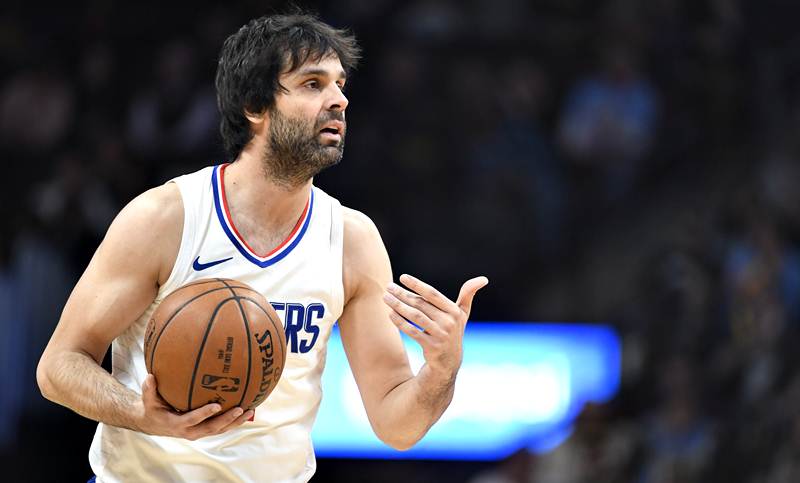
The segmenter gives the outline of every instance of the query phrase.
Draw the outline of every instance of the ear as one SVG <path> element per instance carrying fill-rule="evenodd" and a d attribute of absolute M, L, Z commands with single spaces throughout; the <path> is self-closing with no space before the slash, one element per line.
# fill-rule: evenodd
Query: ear
<path fill-rule="evenodd" d="M 255 124 L 259 124 L 264 122 L 267 117 L 267 113 L 266 108 L 264 111 L 257 113 L 250 112 L 249 110 L 245 109 L 244 112 L 245 116 L 251 123 Z"/>

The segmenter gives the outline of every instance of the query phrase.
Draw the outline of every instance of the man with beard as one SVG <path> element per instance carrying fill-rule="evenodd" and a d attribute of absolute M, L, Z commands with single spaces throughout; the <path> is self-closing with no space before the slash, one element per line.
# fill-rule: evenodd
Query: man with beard
<path fill-rule="evenodd" d="M 456 374 L 461 362 L 463 333 L 475 293 L 488 282 L 483 276 L 465 282 L 455 303 L 419 279 L 406 275 L 399 277 L 405 289 L 393 283 L 389 259 L 377 229 L 367 216 L 346 207 L 313 185 L 313 175 L 341 160 L 346 130 L 344 84 L 360 53 L 353 37 L 303 13 L 254 19 L 224 41 L 216 79 L 223 142 L 233 162 L 205 168 L 143 193 L 121 211 L 71 295 L 37 370 L 37 378 L 44 396 L 100 423 L 90 451 L 90 462 L 98 481 L 308 481 L 316 467 L 309 434 L 321 399 L 320 380 L 328 337 L 335 320 L 339 320 L 342 339 L 372 427 L 379 438 L 399 450 L 415 444 L 443 413 L 452 398 Z M 150 315 L 166 294 L 195 279 L 221 277 L 243 280 L 268 297 L 284 322 L 289 353 L 281 380 L 267 401 L 255 411 L 234 408 L 220 415 L 217 403 L 183 413 L 176 413 L 158 396 L 155 379 L 146 372 L 142 352 L 144 330 Z M 405 332 L 422 346 L 426 364 L 413 375 L 398 331 Z M 112 341 L 112 375 L 98 365 Z"/>

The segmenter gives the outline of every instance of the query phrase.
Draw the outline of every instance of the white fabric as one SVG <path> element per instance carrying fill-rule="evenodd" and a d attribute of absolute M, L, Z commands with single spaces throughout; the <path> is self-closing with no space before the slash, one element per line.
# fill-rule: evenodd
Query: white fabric
<path fill-rule="evenodd" d="M 343 307 L 342 264 L 343 221 L 340 203 L 315 187 L 307 229 L 294 247 L 277 262 L 263 269 L 247 258 L 225 232 L 215 202 L 214 173 L 224 171 L 219 167 L 210 167 L 175 179 L 183 200 L 185 216 L 181 245 L 171 274 L 151 306 L 112 345 L 112 374 L 123 384 L 139 393 L 146 374 L 143 353 L 144 332 L 151 314 L 166 295 L 183 285 L 198 279 L 216 277 L 238 279 L 260 291 L 273 305 L 286 328 L 288 313 L 294 328 L 287 331 L 287 360 L 280 382 L 265 402 L 256 409 L 254 420 L 223 434 L 194 441 L 165 437 L 156 437 L 100 423 L 90 449 L 90 464 L 99 482 L 159 481 L 303 482 L 310 480 L 316 467 L 310 433 L 322 397 L 321 380 L 329 334 Z M 228 258 L 232 259 L 200 271 L 194 271 L 193 262 L 199 258 L 201 264 Z M 219 200 L 222 195 L 217 186 L 216 193 Z"/>

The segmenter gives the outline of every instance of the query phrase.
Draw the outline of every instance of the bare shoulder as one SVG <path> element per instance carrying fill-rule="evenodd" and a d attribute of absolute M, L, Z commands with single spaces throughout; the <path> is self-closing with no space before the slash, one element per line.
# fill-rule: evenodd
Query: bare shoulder
<path fill-rule="evenodd" d="M 81 350 L 100 362 L 111 341 L 128 328 L 156 297 L 159 287 L 172 270 L 183 230 L 183 206 L 177 186 L 165 185 L 148 191 L 138 196 L 122 209 L 110 226 L 104 238 L 69 297 L 56 330 L 46 352 L 69 350 Z"/>
<path fill-rule="evenodd" d="M 376 237 L 380 238 L 378 230 L 373 221 L 364 213 L 348 207 L 343 207 L 343 212 L 344 230 L 345 238 L 349 238 L 353 241 L 367 241 L 368 238 Z"/>
<path fill-rule="evenodd" d="M 177 187 L 173 182 L 148 190 L 136 197 L 119 213 L 109 229 L 98 251 L 118 253 L 123 250 L 128 254 L 124 258 L 130 260 L 147 260 L 149 265 L 157 270 L 159 282 L 164 282 L 171 271 L 180 244 L 183 229 L 184 209 L 181 195 Z"/>
<path fill-rule="evenodd" d="M 349 300 L 366 282 L 379 282 L 383 287 L 391 278 L 391 270 L 387 252 L 376 225 L 366 214 L 344 206 L 343 211 L 344 236 L 343 259 L 343 272 L 345 291 L 345 300 Z"/>
<path fill-rule="evenodd" d="M 385 250 L 379 231 L 374 222 L 365 214 L 361 212 L 350 208 L 343 207 L 344 241 L 344 258 L 345 264 L 357 264 L 369 262 L 376 253 L 374 252 L 384 252 Z"/>
<path fill-rule="evenodd" d="M 153 218 L 153 222 L 160 223 L 183 220 L 183 205 L 181 196 L 178 188 L 175 183 L 168 183 L 163 185 L 150 189 L 142 193 L 131 201 L 123 210 L 120 215 L 124 214 L 128 217 L 148 217 Z"/>

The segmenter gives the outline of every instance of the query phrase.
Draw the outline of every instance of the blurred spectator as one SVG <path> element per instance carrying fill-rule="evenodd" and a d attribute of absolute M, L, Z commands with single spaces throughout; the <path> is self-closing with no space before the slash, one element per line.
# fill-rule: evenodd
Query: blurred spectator
<path fill-rule="evenodd" d="M 677 357 L 667 363 L 661 372 L 659 380 L 663 385 L 659 394 L 660 402 L 647 424 L 644 437 L 646 460 L 642 476 L 643 483 L 656 483 L 701 482 L 715 449 L 715 439 L 712 425 L 702 411 L 702 388 L 695 380 L 690 361 L 685 358 Z"/>
<path fill-rule="evenodd" d="M 24 386 L 29 374 L 25 363 L 29 344 L 26 332 L 31 324 L 30 313 L 27 306 L 28 301 L 23 295 L 21 288 L 21 268 L 14 254 L 14 236 L 9 224 L 4 224 L 0 231 L 0 284 L 0 345 L 0 367 L 4 368 L 3 378 L 4 390 L 0 391 L 0 408 L 4 416 L 0 419 L 0 455 L 10 451 L 16 440 L 20 415 L 24 402 L 23 397 L 24 393 L 20 389 Z"/>
<path fill-rule="evenodd" d="M 599 172 L 605 185 L 606 194 L 613 198 L 626 193 L 634 182 L 639 170 L 638 164 L 647 154 L 654 140 L 658 108 L 655 90 L 639 69 L 633 51 L 622 45 L 614 44 L 603 50 L 601 70 L 578 81 L 569 93 L 562 110 L 559 128 L 559 137 L 565 153 L 578 164 L 588 166 Z"/>
<path fill-rule="evenodd" d="M 527 449 L 523 448 L 506 458 L 498 464 L 496 468 L 477 474 L 474 478 L 470 479 L 469 483 L 529 483 L 531 478 L 532 470 L 535 459 L 534 455 L 530 454 Z"/>
<path fill-rule="evenodd" d="M 185 163 L 188 156 L 198 154 L 203 149 L 207 150 L 214 145 L 218 119 L 215 95 L 211 77 L 205 77 L 205 82 L 197 86 L 196 68 L 197 53 L 190 41 L 181 39 L 167 43 L 159 53 L 156 63 L 154 84 L 135 95 L 130 108 L 128 122 L 128 133 L 130 142 L 135 151 L 150 158 L 168 159 L 172 162 Z"/>
<path fill-rule="evenodd" d="M 800 416 L 796 411 L 796 405 L 794 410 L 788 416 L 788 427 L 783 433 L 784 438 L 782 443 L 777 451 L 770 455 L 770 463 L 766 472 L 763 477 L 754 480 L 759 483 L 788 483 L 800 481 Z M 796 404 L 800 403 L 799 399 L 795 397 L 792 403 Z"/>
<path fill-rule="evenodd" d="M 52 176 L 34 188 L 31 194 L 34 213 L 50 235 L 57 235 L 63 248 L 78 250 L 87 237 L 91 239 L 88 243 L 94 245 L 101 239 L 119 208 L 111 198 L 107 185 L 96 178 L 95 174 L 89 170 L 85 160 L 79 153 L 66 153 L 57 157 L 57 164 Z"/>
<path fill-rule="evenodd" d="M 480 203 L 490 205 L 482 208 L 497 213 L 505 212 L 521 218 L 511 223 L 498 223 L 502 218 L 487 218 L 485 223 L 475 226 L 496 245 L 504 233 L 512 242 L 519 239 L 515 234 L 520 228 L 531 234 L 524 246 L 510 247 L 505 253 L 535 252 L 542 261 L 558 254 L 563 237 L 567 192 L 562 163 L 555 156 L 543 125 L 550 89 L 546 74 L 540 66 L 528 59 L 518 59 L 503 67 L 495 77 L 498 93 L 496 99 L 499 115 L 491 129 L 484 137 L 478 129 L 472 153 L 471 192 L 479 195 Z M 493 266 L 503 266 L 498 260 Z M 472 132 L 471 126 L 463 126 Z"/>
<path fill-rule="evenodd" d="M 789 147 L 768 154 L 759 172 L 759 188 L 764 205 L 779 226 L 778 229 L 785 233 L 787 237 L 791 237 L 795 240 L 800 239 L 800 188 L 800 158 L 797 147 L 793 148 Z M 795 318 L 800 314 L 794 312 Z M 800 322 L 800 318 L 795 320 Z"/>
<path fill-rule="evenodd" d="M 45 66 L 33 70 L 18 72 L 4 83 L 0 89 L 0 144 L 8 148 L 17 149 L 38 154 L 52 148 L 66 136 L 74 116 L 75 100 L 72 86 L 61 73 Z"/>
<path fill-rule="evenodd" d="M 790 319 L 796 320 L 800 310 L 800 252 L 780 237 L 775 227 L 763 213 L 750 210 L 746 216 L 744 230 L 733 235 L 729 240 L 723 269 L 727 303 L 734 336 L 744 344 L 768 343 L 780 336 Z"/>
<path fill-rule="evenodd" d="M 347 84 L 349 137 L 342 167 L 314 180 L 353 208 L 365 211 L 379 224 L 397 272 L 416 273 L 454 296 L 465 273 L 485 272 L 493 280 L 472 317 L 489 320 L 604 320 L 616 325 L 624 340 L 623 388 L 611 404 L 586 407 L 568 441 L 544 456 L 520 451 L 472 480 L 476 482 L 737 481 L 775 483 L 798 481 L 800 382 L 800 182 L 800 126 L 798 5 L 782 1 L 581 0 L 499 1 L 416 0 L 412 2 L 347 0 L 344 5 L 311 1 L 338 27 L 351 27 L 364 44 L 365 60 Z M 85 478 L 85 444 L 61 444 L 46 431 L 18 429 L 22 421 L 48 427 L 64 416 L 38 395 L 32 373 L 69 292 L 116 212 L 139 192 L 189 170 L 221 161 L 213 77 L 221 41 L 248 18 L 265 14 L 263 3 L 161 5 L 157 16 L 135 3 L 92 2 L 61 7 L 42 17 L 40 3 L 16 4 L 0 22 L 0 149 L 5 161 L 0 207 L 5 219 L 0 243 L 0 364 L 13 368 L 0 395 L 0 446 L 17 452 L 11 463 L 37 461 L 49 441 L 58 475 L 40 481 Z M 420 461 L 390 475 L 398 481 L 447 481 L 455 473 Z M 375 481 L 385 470 L 382 462 L 361 473 L 362 462 L 336 461 L 347 481 Z M 94 425 L 75 417 L 63 437 L 87 443 Z M 62 472 L 76 467 L 77 478 Z"/>
<path fill-rule="evenodd" d="M 587 405 L 576 422 L 574 432 L 567 441 L 551 452 L 536 459 L 532 476 L 528 481 L 538 483 L 579 483 L 589 481 L 601 483 L 609 483 L 628 480 L 629 465 L 635 453 L 637 444 L 637 434 L 631 424 L 613 424 L 609 406 Z"/>
<path fill-rule="evenodd" d="M 417 0 L 406 4 L 395 20 L 397 29 L 406 37 L 430 42 L 445 41 L 459 35 L 466 26 L 467 21 L 464 11 L 459 7 L 458 3 L 451 0 Z"/>

